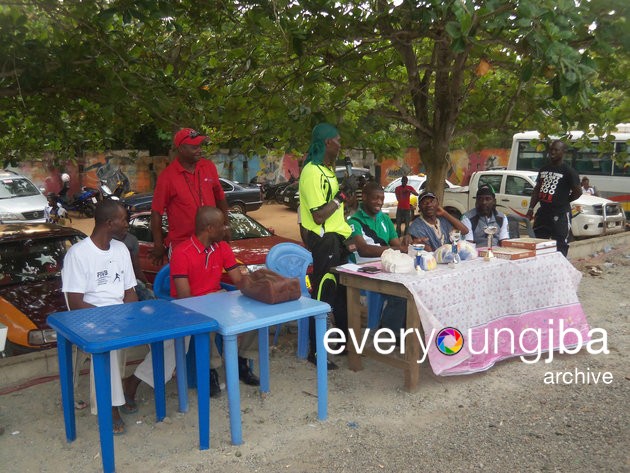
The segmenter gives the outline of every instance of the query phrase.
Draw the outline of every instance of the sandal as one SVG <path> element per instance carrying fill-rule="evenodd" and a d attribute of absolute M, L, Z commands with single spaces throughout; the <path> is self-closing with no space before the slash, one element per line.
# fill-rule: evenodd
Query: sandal
<path fill-rule="evenodd" d="M 125 396 L 125 404 L 121 406 L 119 406 L 119 410 L 123 413 L 129 415 L 129 414 L 133 414 L 138 412 L 138 409 L 136 401 Z"/>
<path fill-rule="evenodd" d="M 82 400 L 76 400 L 74 404 L 75 410 L 82 410 L 88 407 L 88 403 Z"/>
<path fill-rule="evenodd" d="M 126 427 L 123 420 L 121 419 L 113 419 L 113 436 L 122 435 L 126 433 Z"/>

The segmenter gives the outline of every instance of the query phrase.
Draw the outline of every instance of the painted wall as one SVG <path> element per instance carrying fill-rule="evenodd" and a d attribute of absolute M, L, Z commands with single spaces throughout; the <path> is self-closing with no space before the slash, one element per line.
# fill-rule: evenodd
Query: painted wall
<path fill-rule="evenodd" d="M 76 163 L 67 162 L 62 170 L 55 168 L 50 157 L 36 163 L 26 162 L 22 163 L 17 171 L 31 178 L 38 187 L 44 188 L 46 192 L 58 192 L 62 186 L 60 174 L 66 171 L 71 177 L 70 194 L 78 192 L 82 186 L 98 188 L 100 181 L 96 171 L 100 168 L 99 175 L 105 175 L 118 168 L 126 174 L 130 182 L 131 189 L 137 192 L 151 192 L 160 173 L 170 162 L 171 156 L 149 156 L 147 151 L 125 150 L 102 153 L 88 153 Z M 259 183 L 277 183 L 289 180 L 291 176 L 298 177 L 302 158 L 281 152 L 272 152 L 263 157 L 259 156 L 247 157 L 241 154 L 223 150 L 211 157 L 217 168 L 219 175 L 240 182 L 247 183 L 255 179 Z M 361 150 L 344 150 L 344 155 L 349 156 L 355 166 L 368 168 L 375 177 L 380 171 L 380 183 L 384 186 L 400 176 L 426 172 L 417 148 L 407 148 L 400 158 L 385 158 L 378 164 L 371 153 L 365 153 Z M 485 149 L 468 154 L 465 150 L 454 150 L 449 155 L 451 166 L 447 178 L 455 184 L 466 185 L 472 172 L 499 166 L 507 166 L 509 155 L 509 149 Z M 109 182 L 110 187 L 114 187 L 115 182 Z"/>
<path fill-rule="evenodd" d="M 480 151 L 469 154 L 464 150 L 454 150 L 449 153 L 450 167 L 447 177 L 453 184 L 467 185 L 472 173 L 479 170 L 485 170 L 494 167 L 502 166 L 507 167 L 510 149 L 485 149 Z M 380 183 L 384 186 L 395 179 L 404 175 L 417 174 L 426 172 L 426 168 L 422 162 L 421 156 L 416 148 L 408 148 L 405 152 L 402 158 L 394 158 L 384 159 L 381 163 L 381 176 Z"/>

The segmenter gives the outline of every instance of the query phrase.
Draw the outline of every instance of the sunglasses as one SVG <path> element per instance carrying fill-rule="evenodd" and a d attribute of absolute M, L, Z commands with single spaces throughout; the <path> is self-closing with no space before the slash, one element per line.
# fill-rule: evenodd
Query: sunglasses
<path fill-rule="evenodd" d="M 190 139 L 194 139 L 200 136 L 202 136 L 201 133 L 198 132 L 194 130 L 191 130 L 188 135 L 187 137 L 183 137 L 176 146 L 180 146 L 182 143 L 184 141 L 189 138 Z"/>

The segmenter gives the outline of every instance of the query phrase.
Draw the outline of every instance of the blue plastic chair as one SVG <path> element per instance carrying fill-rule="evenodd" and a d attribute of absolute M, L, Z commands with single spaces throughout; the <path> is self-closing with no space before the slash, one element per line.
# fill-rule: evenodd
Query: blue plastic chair
<path fill-rule="evenodd" d="M 285 242 L 276 245 L 270 250 L 266 258 L 266 266 L 271 270 L 283 276 L 293 278 L 299 278 L 301 289 L 303 296 L 310 297 L 306 282 L 307 269 L 313 262 L 312 256 L 310 252 L 301 246 L 293 243 Z M 297 354 L 298 358 L 305 359 L 308 353 L 309 335 L 309 318 L 303 318 L 298 320 L 298 345 Z M 277 325 L 274 338 L 274 344 L 276 346 L 280 327 Z"/>
<path fill-rule="evenodd" d="M 156 275 L 153 285 L 153 290 L 155 295 L 158 299 L 169 300 L 169 301 L 174 299 L 170 294 L 170 264 L 167 264 L 163 267 L 162 267 Z"/>

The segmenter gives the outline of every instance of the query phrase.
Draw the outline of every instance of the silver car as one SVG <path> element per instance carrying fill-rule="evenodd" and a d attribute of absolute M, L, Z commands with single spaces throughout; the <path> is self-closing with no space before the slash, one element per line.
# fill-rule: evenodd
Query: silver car
<path fill-rule="evenodd" d="M 27 178 L 13 171 L 5 170 L 0 170 L 0 223 L 41 223 L 45 222 L 44 210 L 47 204 L 47 199 L 37 187 Z"/>

